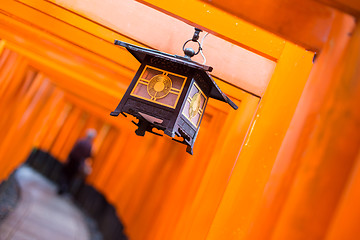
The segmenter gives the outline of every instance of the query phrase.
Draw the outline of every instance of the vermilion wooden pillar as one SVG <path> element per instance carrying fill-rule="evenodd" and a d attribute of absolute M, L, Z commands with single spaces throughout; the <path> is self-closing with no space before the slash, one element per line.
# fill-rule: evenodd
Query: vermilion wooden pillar
<path fill-rule="evenodd" d="M 360 209 L 358 205 L 360 197 L 360 151 L 356 161 L 356 166 L 355 166 L 351 175 L 349 178 L 347 187 L 342 194 L 341 200 L 335 213 L 331 224 L 329 225 L 326 240 L 349 239 L 359 238 L 360 234 L 360 228 L 357 226 L 360 221 Z"/>
<path fill-rule="evenodd" d="M 323 239 L 327 233 L 328 228 L 347 182 L 360 146 L 360 109 L 358 105 L 360 101 L 360 75 L 359 71 L 360 57 L 360 26 L 353 33 L 354 19 L 348 16 L 338 15 L 329 38 L 320 55 L 315 65 L 277 158 L 262 201 L 262 206 L 247 239 Z"/>
<path fill-rule="evenodd" d="M 313 54 L 293 44 L 287 43 L 272 78 L 265 95 L 261 100 L 257 112 L 233 169 L 220 204 L 217 209 L 210 230 L 206 233 L 207 239 L 215 240 L 222 239 L 244 239 L 245 235 L 255 218 L 255 214 L 258 210 L 260 200 L 273 166 L 276 157 L 283 140 L 312 67 L 312 60 Z M 201 228 L 193 227 L 193 234 L 190 239 L 202 239 L 198 232 L 205 231 Z M 207 206 L 203 206 L 197 211 L 202 213 L 203 218 L 208 217 L 211 210 L 204 208 Z M 203 223 L 202 219 L 197 217 L 198 224 Z"/>

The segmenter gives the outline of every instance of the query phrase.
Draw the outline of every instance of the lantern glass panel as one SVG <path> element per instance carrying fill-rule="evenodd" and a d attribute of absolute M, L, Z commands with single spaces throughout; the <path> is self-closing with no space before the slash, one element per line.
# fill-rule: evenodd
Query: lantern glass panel
<path fill-rule="evenodd" d="M 151 98 L 147 91 L 147 84 L 146 84 L 139 82 L 135 88 L 133 92 L 133 94 L 141 97 L 147 99 L 151 99 Z"/>
<path fill-rule="evenodd" d="M 158 99 L 157 102 L 167 105 L 171 106 L 175 106 L 178 96 L 177 94 L 170 93 L 164 98 Z"/>
<path fill-rule="evenodd" d="M 151 68 L 147 66 L 144 71 L 141 77 L 142 78 L 146 80 L 149 80 L 155 76 L 161 74 L 163 74 L 163 71 L 157 70 L 153 68 Z"/>
<path fill-rule="evenodd" d="M 196 83 L 194 83 L 191 88 L 190 93 L 188 97 L 184 106 L 182 114 L 196 127 L 198 127 L 201 117 L 203 114 L 204 109 L 206 100 L 206 96 L 205 95 L 201 90 Z"/>
<path fill-rule="evenodd" d="M 182 77 L 176 76 L 172 74 L 168 74 L 168 78 L 169 76 L 172 81 L 172 86 L 174 89 L 181 90 L 183 86 L 184 80 L 184 78 Z"/>
<path fill-rule="evenodd" d="M 183 76 L 153 67 L 149 66 L 145 66 L 143 71 L 136 83 L 131 95 L 155 103 L 173 108 L 175 108 L 179 99 L 187 78 Z"/>
<path fill-rule="evenodd" d="M 192 98 L 195 94 L 199 92 L 199 88 L 195 86 L 197 85 L 195 84 L 194 84 L 191 89 L 190 92 L 189 97 Z"/>

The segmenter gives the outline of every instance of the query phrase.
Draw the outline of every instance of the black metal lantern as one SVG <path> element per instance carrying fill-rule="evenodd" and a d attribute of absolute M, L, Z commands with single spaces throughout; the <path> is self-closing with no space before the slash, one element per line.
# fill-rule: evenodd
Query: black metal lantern
<path fill-rule="evenodd" d="M 195 29 L 195 33 L 192 39 L 188 40 L 183 46 L 185 57 L 165 53 L 158 51 L 140 47 L 120 41 L 115 40 L 115 44 L 126 48 L 141 64 L 128 89 L 115 110 L 109 115 L 114 116 L 130 114 L 138 119 L 138 123 L 133 122 L 139 127 L 135 132 L 138 136 L 144 136 L 146 131 L 162 136 L 163 135 L 153 132 L 153 128 L 161 130 L 176 141 L 180 142 L 187 145 L 187 152 L 193 154 L 193 147 L 206 106 L 209 98 L 214 98 L 226 102 L 236 109 L 237 107 L 220 89 L 209 74 L 212 70 L 212 67 L 200 64 L 191 60 L 191 57 L 195 55 L 201 51 L 201 45 L 198 40 L 200 29 Z M 185 48 L 186 43 L 192 41 L 199 43 L 199 49 L 196 54 L 192 48 Z M 175 140 L 175 136 L 182 137 L 183 141 Z"/>

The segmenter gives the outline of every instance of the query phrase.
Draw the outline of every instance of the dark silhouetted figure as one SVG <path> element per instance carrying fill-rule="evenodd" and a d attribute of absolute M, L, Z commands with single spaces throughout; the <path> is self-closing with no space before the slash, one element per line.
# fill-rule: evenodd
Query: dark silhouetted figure
<path fill-rule="evenodd" d="M 63 168 L 63 175 L 60 182 L 59 187 L 58 194 L 62 194 L 70 191 L 70 187 L 74 181 L 78 178 L 83 178 L 91 172 L 91 168 L 89 162 L 86 160 L 92 156 L 92 144 L 93 140 L 96 136 L 96 130 L 92 129 L 88 129 L 86 133 L 86 137 L 78 140 L 73 147 L 71 151 Z"/>

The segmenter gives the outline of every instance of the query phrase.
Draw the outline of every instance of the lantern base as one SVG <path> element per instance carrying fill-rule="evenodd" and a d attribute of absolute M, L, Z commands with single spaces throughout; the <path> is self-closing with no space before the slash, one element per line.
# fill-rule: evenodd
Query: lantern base
<path fill-rule="evenodd" d="M 145 132 L 149 132 L 155 135 L 162 136 L 164 135 L 157 133 L 153 131 L 154 126 L 148 122 L 140 119 L 139 120 L 137 124 L 135 121 L 131 121 L 137 126 L 138 126 L 138 129 L 135 130 L 136 135 L 140 136 L 144 136 L 145 134 Z"/>
<path fill-rule="evenodd" d="M 135 116 L 138 120 L 138 122 L 132 121 L 138 128 L 135 131 L 136 135 L 140 136 L 144 136 L 146 132 L 148 132 L 158 136 L 164 136 L 161 134 L 153 131 L 154 128 L 160 130 L 162 130 L 165 134 L 169 136 L 175 141 L 183 144 L 187 146 L 186 150 L 189 154 L 193 155 L 193 145 L 196 139 L 192 139 L 180 128 L 179 127 L 177 131 L 170 131 L 170 130 L 163 127 L 158 124 L 150 122 L 140 114 Z M 180 140 L 173 138 L 176 136 L 184 138 L 181 142 Z M 118 113 L 117 114 L 117 115 L 121 114 L 125 116 L 126 118 L 126 115 L 122 112 Z"/>

